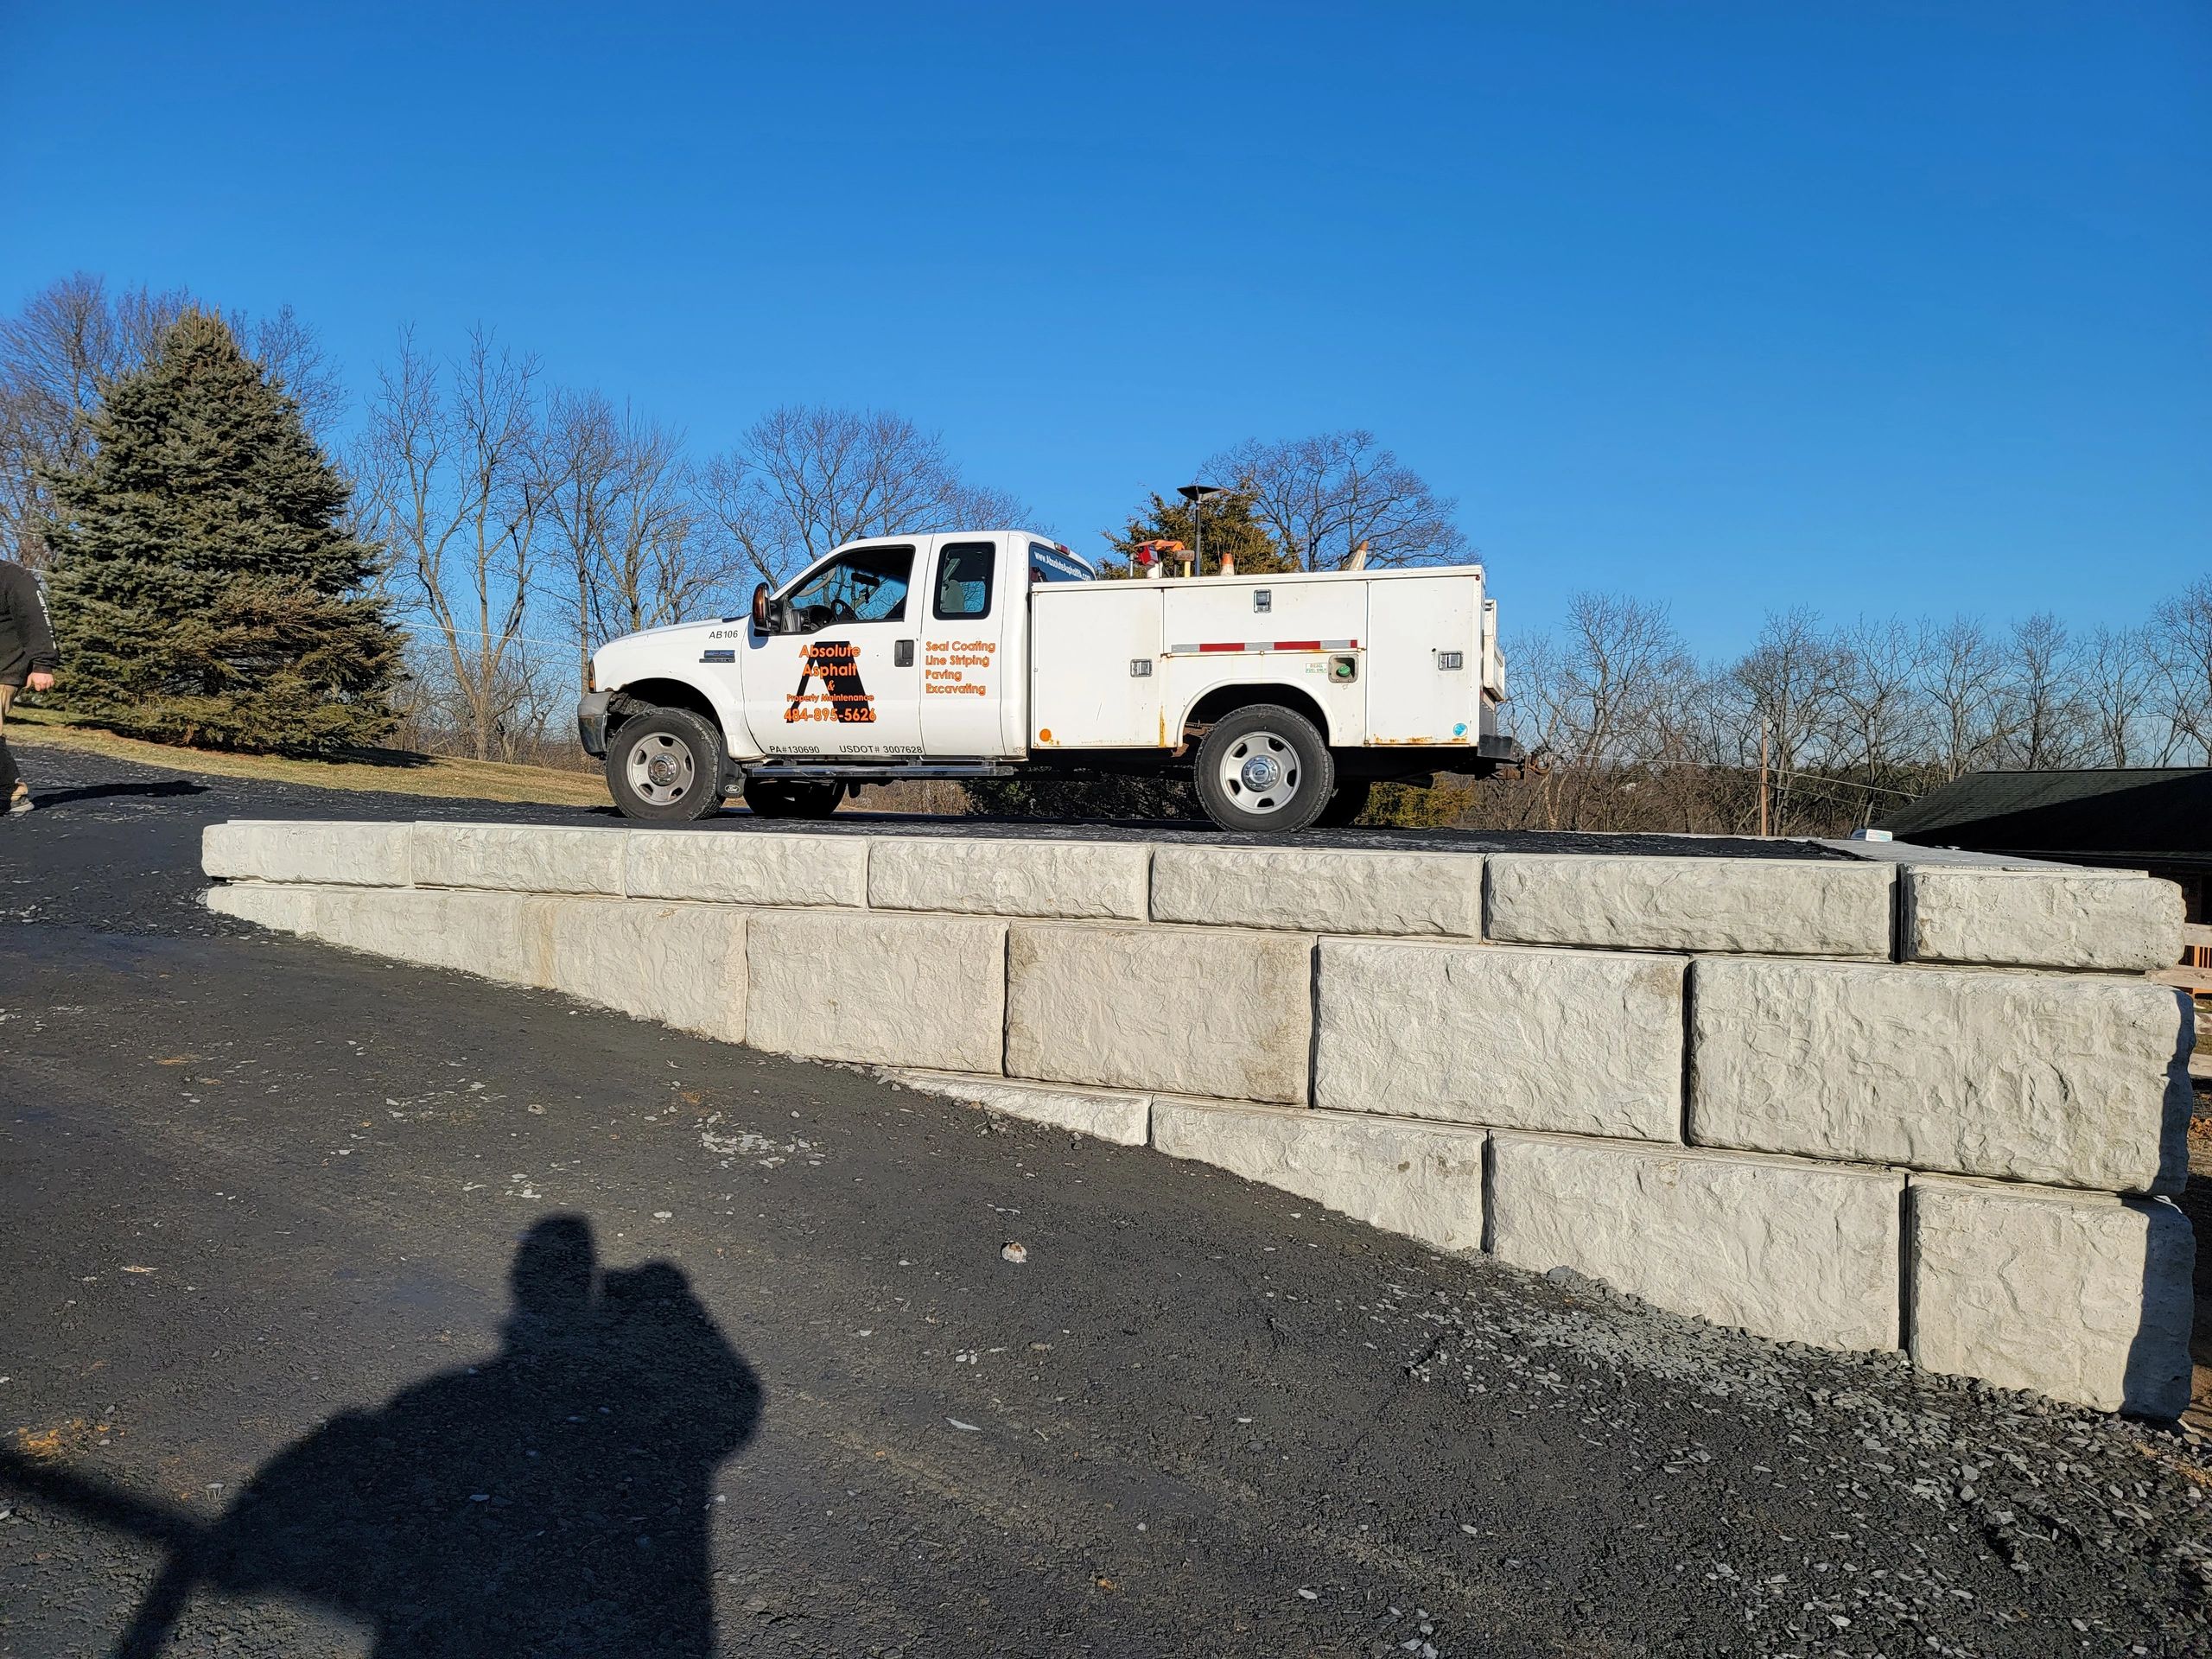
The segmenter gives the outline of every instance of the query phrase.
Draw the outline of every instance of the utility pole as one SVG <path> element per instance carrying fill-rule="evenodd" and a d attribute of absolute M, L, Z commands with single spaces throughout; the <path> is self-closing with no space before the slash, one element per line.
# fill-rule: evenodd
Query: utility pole
<path fill-rule="evenodd" d="M 1769 784 L 1769 724 L 1763 720 L 1761 727 L 1759 756 L 1759 782 L 1758 797 L 1759 823 L 1758 834 L 1763 839 L 1770 836 Z"/>

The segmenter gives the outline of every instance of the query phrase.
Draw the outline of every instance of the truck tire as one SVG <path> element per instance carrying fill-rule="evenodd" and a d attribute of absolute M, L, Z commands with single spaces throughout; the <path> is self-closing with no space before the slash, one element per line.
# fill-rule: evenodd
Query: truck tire
<path fill-rule="evenodd" d="M 1195 769 L 1196 792 L 1209 817 L 1224 830 L 1292 834 L 1312 825 L 1328 805 L 1336 788 L 1334 761 L 1321 734 L 1306 717 L 1280 705 L 1259 704 L 1237 709 L 1215 723 L 1200 747 Z"/>
<path fill-rule="evenodd" d="M 1316 828 L 1341 828 L 1351 825 L 1367 806 L 1372 794 L 1372 780 L 1366 779 L 1340 779 L 1326 805 L 1313 821 Z"/>
<path fill-rule="evenodd" d="M 614 804 L 626 818 L 648 822 L 692 822 L 714 814 L 721 806 L 723 753 L 721 735 L 706 720 L 683 709 L 655 709 L 625 721 L 608 740 L 604 771 Z"/>
<path fill-rule="evenodd" d="M 829 817 L 842 798 L 845 785 L 836 781 L 747 779 L 742 793 L 747 806 L 757 816 L 766 817 L 818 818 Z"/>

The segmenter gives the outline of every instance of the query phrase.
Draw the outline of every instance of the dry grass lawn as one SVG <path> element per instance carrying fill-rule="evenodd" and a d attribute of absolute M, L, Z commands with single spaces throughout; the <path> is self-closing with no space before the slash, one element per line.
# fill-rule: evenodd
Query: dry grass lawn
<path fill-rule="evenodd" d="M 8 739 L 29 750 L 42 745 L 98 753 L 142 764 L 213 775 L 255 779 L 341 791 L 366 791 L 448 798 L 573 805 L 605 805 L 609 801 L 606 784 L 597 773 L 391 751 L 361 751 L 346 759 L 325 760 L 243 754 L 166 745 L 120 736 L 61 714 L 18 705 L 8 716 Z"/>

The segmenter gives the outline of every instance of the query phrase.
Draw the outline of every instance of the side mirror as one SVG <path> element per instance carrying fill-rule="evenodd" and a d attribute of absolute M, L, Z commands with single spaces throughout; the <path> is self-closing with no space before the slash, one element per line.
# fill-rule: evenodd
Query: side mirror
<path fill-rule="evenodd" d="M 752 625 L 755 632 L 765 634 L 774 632 L 770 584 L 763 581 L 756 585 L 752 599 Z"/>

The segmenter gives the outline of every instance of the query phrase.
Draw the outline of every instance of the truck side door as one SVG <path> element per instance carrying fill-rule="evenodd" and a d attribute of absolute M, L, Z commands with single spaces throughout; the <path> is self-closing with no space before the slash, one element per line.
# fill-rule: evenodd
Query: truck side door
<path fill-rule="evenodd" d="M 1002 699 L 1016 684 L 1007 667 L 1008 620 L 1027 601 L 1027 573 L 1019 563 L 1027 537 L 942 536 L 935 538 L 925 591 L 918 595 L 921 639 L 920 728 L 924 752 L 934 758 L 988 758 L 1010 753 L 1002 722 Z"/>
<path fill-rule="evenodd" d="M 926 602 L 913 584 L 924 549 L 911 542 L 849 548 L 803 577 L 785 596 L 791 631 L 766 635 L 747 629 L 741 674 L 746 716 L 755 742 L 764 753 L 779 756 L 912 756 L 922 752 L 917 613 Z"/>

